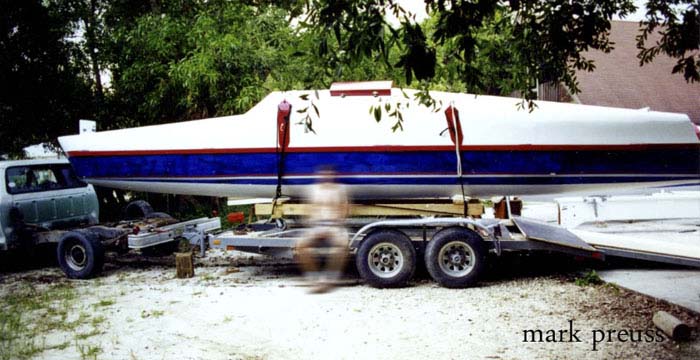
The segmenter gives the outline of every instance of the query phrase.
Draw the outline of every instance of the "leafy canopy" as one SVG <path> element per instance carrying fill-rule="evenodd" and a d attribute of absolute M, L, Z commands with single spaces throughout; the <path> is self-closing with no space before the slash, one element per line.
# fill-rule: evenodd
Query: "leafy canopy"
<path fill-rule="evenodd" d="M 18 153 L 25 146 L 74 132 L 78 118 L 98 119 L 101 128 L 127 127 L 244 112 L 272 90 L 328 87 L 332 81 L 392 79 L 399 86 L 419 87 L 419 101 L 434 106 L 427 90 L 434 89 L 503 95 L 518 94 L 527 100 L 534 99 L 536 83 L 548 81 L 564 83 L 572 93 L 579 91 L 575 73 L 594 70 L 595 64 L 584 56 L 590 48 L 608 52 L 614 45 L 608 39 L 611 18 L 628 14 L 635 9 L 631 0 L 423 0 L 429 19 L 419 22 L 395 0 L 0 0 L 0 94 L 0 153 Z M 647 14 L 637 41 L 641 65 L 662 54 L 678 59 L 673 72 L 689 81 L 700 81 L 700 6 L 697 0 L 646 0 Z M 396 119 L 395 130 L 402 127 L 398 104 L 378 110 Z M 659 42 L 649 40 L 656 31 L 661 35 Z"/>
<path fill-rule="evenodd" d="M 414 16 L 403 8 L 397 0 L 310 0 L 296 4 L 306 9 L 307 17 L 304 24 L 335 39 L 336 47 L 328 50 L 328 40 L 319 43 L 320 55 L 339 52 L 349 54 L 352 59 L 372 56 L 387 60 L 387 48 L 397 45 L 401 52 L 398 62 L 391 65 L 402 69 L 407 83 L 417 80 L 434 84 L 447 83 L 462 83 L 464 88 L 476 92 L 486 93 L 517 91 L 527 100 L 535 99 L 535 83 L 550 81 L 564 84 L 573 93 L 579 92 L 576 71 L 593 71 L 596 65 L 584 56 L 585 51 L 592 49 L 608 52 L 614 47 L 609 38 L 610 22 L 614 16 L 625 17 L 636 9 L 631 0 L 513 0 L 507 1 L 485 0 L 424 0 L 426 11 L 433 19 L 426 24 L 417 23 Z M 700 26 L 698 2 L 693 0 L 647 0 L 647 19 L 642 22 L 645 31 L 637 38 L 642 64 L 650 61 L 661 52 L 679 60 L 674 72 L 681 72 L 688 81 L 699 81 L 700 57 L 698 53 Z M 659 30 L 663 36 L 657 44 L 646 44 L 647 34 Z M 388 13 L 399 19 L 399 25 L 393 27 L 387 20 Z"/>

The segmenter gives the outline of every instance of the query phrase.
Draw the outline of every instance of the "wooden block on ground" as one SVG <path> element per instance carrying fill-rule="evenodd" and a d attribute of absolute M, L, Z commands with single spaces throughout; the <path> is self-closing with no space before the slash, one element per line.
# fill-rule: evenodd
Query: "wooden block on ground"
<path fill-rule="evenodd" d="M 193 258 L 191 252 L 184 253 L 176 253 L 176 278 L 190 278 L 194 276 Z"/>
<path fill-rule="evenodd" d="M 664 311 L 659 311 L 654 314 L 653 319 L 653 323 L 666 334 L 674 340 L 688 340 L 690 336 L 690 330 L 688 326 L 672 315 Z"/>

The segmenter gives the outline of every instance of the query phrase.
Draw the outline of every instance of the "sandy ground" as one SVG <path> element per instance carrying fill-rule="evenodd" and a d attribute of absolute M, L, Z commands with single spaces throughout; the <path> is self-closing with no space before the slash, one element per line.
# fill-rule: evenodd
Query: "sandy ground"
<path fill-rule="evenodd" d="M 97 335 L 87 338 L 85 342 L 100 349 L 97 359 L 280 359 L 296 358 L 319 359 L 368 358 L 381 359 L 421 358 L 468 359 L 532 359 L 536 358 L 587 359 L 621 358 L 694 359 L 700 352 L 700 341 L 695 330 L 693 342 L 680 344 L 669 340 L 647 343 L 614 340 L 597 344 L 597 351 L 592 350 L 593 330 L 652 330 L 651 317 L 654 311 L 664 308 L 696 326 L 700 323 L 700 316 L 652 299 L 607 286 L 576 286 L 569 275 L 545 271 L 538 274 L 521 274 L 515 261 L 511 270 L 491 276 L 478 287 L 460 290 L 443 289 L 421 276 L 409 288 L 381 290 L 362 285 L 352 270 L 344 281 L 345 285 L 328 294 L 308 295 L 309 287 L 293 265 L 240 255 L 211 257 L 197 268 L 195 278 L 177 280 L 169 259 L 152 261 L 134 257 L 109 264 L 102 277 L 85 281 L 67 281 L 58 269 L 52 268 L 0 274 L 0 294 L 5 296 L 21 284 L 34 283 L 40 286 L 68 282 L 78 293 L 70 319 L 82 312 L 104 316 Z M 570 319 L 582 342 L 523 343 L 523 331 L 527 329 L 568 329 Z M 74 346 L 43 351 L 36 357 L 47 359 L 81 358 Z M 47 344 L 69 341 L 76 334 L 58 330 L 44 335 Z M 26 313 L 28 318 L 41 322 L 41 314 Z M 96 306 L 100 301 L 109 305 Z"/>

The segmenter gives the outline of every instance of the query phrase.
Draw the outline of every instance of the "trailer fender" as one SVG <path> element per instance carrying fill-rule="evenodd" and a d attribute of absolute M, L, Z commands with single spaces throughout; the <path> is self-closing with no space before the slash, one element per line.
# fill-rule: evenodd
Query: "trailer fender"
<path fill-rule="evenodd" d="M 355 249 L 359 247 L 364 240 L 373 231 L 377 229 L 394 229 L 404 227 L 419 227 L 423 226 L 434 227 L 452 227 L 450 226 L 464 227 L 471 226 L 478 230 L 484 236 L 493 237 L 493 226 L 490 227 L 479 221 L 469 218 L 434 218 L 429 218 L 413 219 L 391 220 L 386 220 L 374 222 L 366 225 L 359 229 L 349 241 L 349 245 L 351 249 Z"/>

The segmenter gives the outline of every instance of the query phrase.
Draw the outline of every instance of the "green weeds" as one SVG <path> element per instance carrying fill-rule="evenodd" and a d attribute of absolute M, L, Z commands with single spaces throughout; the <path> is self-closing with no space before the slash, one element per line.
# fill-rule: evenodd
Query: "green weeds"
<path fill-rule="evenodd" d="M 574 280 L 575 284 L 579 286 L 584 286 L 599 285 L 604 284 L 602 280 L 596 272 L 595 270 L 591 270 L 583 275 L 583 277 L 579 277 Z"/>
<path fill-rule="evenodd" d="M 76 345 L 83 359 L 94 359 L 102 350 L 94 346 L 81 344 L 83 340 L 102 333 L 99 327 L 107 320 L 104 316 L 93 317 L 89 314 L 76 309 L 78 302 L 78 293 L 71 282 L 59 282 L 51 284 L 36 284 L 29 282 L 23 282 L 11 289 L 6 289 L 6 293 L 0 296 L 0 360 L 39 358 L 42 353 L 48 350 L 65 350 L 71 343 L 65 342 L 55 344 L 47 343 L 47 339 L 50 334 L 57 332 L 63 332 L 74 333 Z M 101 301 L 99 306 L 109 306 Z"/>

